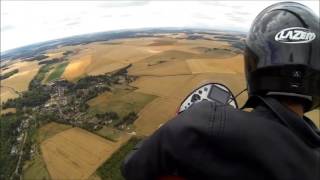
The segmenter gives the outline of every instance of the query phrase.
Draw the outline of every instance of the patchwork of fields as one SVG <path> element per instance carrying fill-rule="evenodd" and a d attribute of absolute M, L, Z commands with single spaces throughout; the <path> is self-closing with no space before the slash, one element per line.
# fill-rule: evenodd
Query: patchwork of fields
<path fill-rule="evenodd" d="M 1 74 L 4 74 L 13 70 L 18 69 L 19 72 L 13 75 L 6 79 L 2 80 L 1 81 L 1 87 L 0 101 L 1 103 L 6 101 L 11 98 L 15 98 L 19 96 L 19 92 L 20 93 L 27 90 L 30 82 L 37 73 L 40 67 L 37 62 L 33 61 L 26 61 L 16 60 L 18 61 L 8 66 L 6 70 L 1 70 Z"/>
<path fill-rule="evenodd" d="M 100 165 L 114 152 L 124 143 L 129 139 L 129 135 L 127 135 L 117 142 L 112 142 L 79 128 L 73 128 L 57 134 L 41 143 L 41 149 L 43 156 L 45 162 L 50 175 L 52 179 L 86 179 L 91 176 Z"/>
<path fill-rule="evenodd" d="M 74 82 L 85 76 L 94 75 L 101 75 L 112 72 L 131 65 L 127 70 L 128 76 L 135 77 L 134 81 L 102 93 L 88 101 L 88 113 L 93 116 L 108 112 L 116 112 L 122 118 L 132 112 L 138 113 L 138 118 L 134 121 L 133 128 L 129 130 L 139 136 L 147 136 L 151 134 L 162 124 L 174 117 L 181 102 L 190 92 L 199 86 L 212 82 L 225 84 L 235 95 L 246 88 L 243 66 L 243 55 L 228 41 L 215 41 L 215 37 L 210 35 L 203 35 L 206 39 L 187 39 L 188 35 L 184 33 L 176 34 L 164 34 L 159 37 L 145 37 L 113 40 L 102 42 L 96 42 L 82 45 L 61 47 L 46 53 L 49 58 L 61 58 L 64 51 L 74 51 L 78 53 L 70 55 L 66 61 L 55 64 L 46 75 L 42 83 L 48 83 L 58 79 L 64 79 Z M 99 179 L 95 171 L 104 162 L 122 145 L 128 141 L 131 136 L 128 132 L 105 126 L 94 134 L 80 128 L 75 128 L 69 125 L 51 123 L 39 128 L 38 139 L 40 146 L 40 152 L 25 168 L 25 179 L 31 179 L 36 176 L 37 168 L 44 179 L 50 178 L 55 179 Z M 18 68 L 19 72 L 6 79 L 1 80 L 1 103 L 6 101 L 10 98 L 18 97 L 19 93 L 27 90 L 29 83 L 36 74 L 41 66 L 35 61 L 28 61 L 16 60 L 5 69 L 1 69 L 1 75 Z M 320 123 L 319 109 L 308 114 L 319 127 Z M 239 106 L 243 105 L 247 97 L 246 92 L 237 98 Z M 15 112 L 14 108 L 7 111 Z"/>

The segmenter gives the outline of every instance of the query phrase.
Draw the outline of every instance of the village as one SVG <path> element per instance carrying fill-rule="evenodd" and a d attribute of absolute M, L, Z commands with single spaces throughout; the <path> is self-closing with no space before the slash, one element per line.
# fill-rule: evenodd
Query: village
<path fill-rule="evenodd" d="M 133 122 L 138 116 L 133 112 L 123 119 L 119 119 L 119 115 L 115 112 L 107 112 L 103 114 L 91 114 L 87 112 L 89 107 L 87 101 L 106 91 L 112 91 L 116 90 L 113 86 L 120 85 L 126 85 L 135 80 L 136 77 L 127 75 L 127 69 L 130 65 L 115 72 L 102 75 L 85 77 L 79 80 L 75 83 L 62 79 L 55 80 L 44 85 L 40 85 L 41 91 L 46 92 L 48 96 L 46 101 L 38 105 L 31 107 L 25 105 L 21 106 L 19 100 L 13 101 L 9 101 L 9 104 L 3 104 L 10 107 L 14 105 L 18 106 L 17 111 L 22 112 L 16 123 L 12 127 L 13 129 L 11 137 L 16 137 L 12 141 L 10 155 L 17 157 L 17 162 L 14 173 L 12 177 L 19 177 L 21 173 L 21 169 L 23 165 L 23 160 L 29 159 L 31 157 L 39 150 L 36 143 L 30 141 L 30 133 L 41 124 L 52 121 L 56 121 L 56 122 L 82 128 L 92 132 L 100 129 L 104 126 L 111 126 L 120 130 L 126 130 L 127 125 Z M 9 117 L 10 113 L 4 116 L 5 117 Z M 20 99 L 23 103 L 23 95 Z M 113 121 L 115 120 L 119 121 L 116 123 Z M 33 89 L 37 89 L 34 86 Z"/>
<path fill-rule="evenodd" d="M 100 75 L 96 76 L 89 76 L 79 80 L 76 84 L 74 84 L 66 80 L 57 80 L 49 83 L 46 89 L 50 94 L 50 98 L 44 105 L 32 108 L 39 111 L 39 113 L 46 114 L 50 113 L 56 115 L 55 119 L 60 123 L 70 124 L 71 125 L 89 130 L 96 130 L 100 129 L 104 125 L 112 124 L 113 119 L 111 118 L 119 116 L 114 112 L 110 112 L 106 114 L 102 115 L 98 114 L 97 116 L 89 115 L 87 112 L 89 105 L 85 103 L 91 99 L 106 91 L 112 91 L 115 85 L 123 84 L 127 85 L 131 82 L 134 81 L 135 77 L 127 75 L 126 71 L 127 67 L 111 74 Z M 123 125 L 122 128 L 126 128 Z"/>

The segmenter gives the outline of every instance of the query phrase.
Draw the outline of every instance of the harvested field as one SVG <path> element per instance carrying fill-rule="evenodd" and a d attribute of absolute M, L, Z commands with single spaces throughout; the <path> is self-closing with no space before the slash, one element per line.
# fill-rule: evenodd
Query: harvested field
<path fill-rule="evenodd" d="M 197 48 L 193 48 L 193 49 L 198 51 L 200 54 L 205 54 L 203 55 L 210 56 L 212 58 L 222 59 L 227 58 L 229 58 L 236 55 L 236 53 L 235 53 L 229 48 L 222 48 L 224 49 L 216 48 L 200 47 L 195 47 Z"/>
<path fill-rule="evenodd" d="M 143 74 L 151 74 L 170 75 L 174 73 L 173 68 L 180 74 L 185 74 L 190 73 L 184 62 L 172 62 L 176 60 L 184 60 L 192 58 L 205 58 L 222 57 L 221 53 L 227 57 L 236 55 L 229 50 L 230 46 L 228 43 L 203 40 L 198 40 L 202 42 L 201 50 L 199 50 L 200 43 L 198 41 L 188 40 L 179 40 L 171 38 L 158 38 L 150 37 L 148 38 L 135 38 L 116 40 L 85 45 L 86 50 L 77 55 L 72 57 L 70 64 L 67 67 L 63 76 L 69 80 L 75 80 L 86 75 L 95 75 L 102 74 L 114 71 L 124 67 L 130 64 L 134 65 L 130 68 L 129 73 L 138 75 Z M 203 54 L 203 48 L 210 50 L 214 48 L 222 48 L 222 50 L 211 51 Z M 150 66 L 160 64 L 162 65 L 157 69 Z M 166 63 L 161 64 L 163 62 L 170 62 L 175 63 L 165 65 Z M 171 67 L 176 65 L 180 66 L 176 68 Z"/>
<path fill-rule="evenodd" d="M 185 61 L 167 61 L 162 60 L 155 62 L 151 62 L 145 61 L 134 64 L 128 71 L 130 75 L 139 76 L 161 76 L 178 75 L 182 75 L 191 74 L 191 72 L 188 65 Z"/>
<path fill-rule="evenodd" d="M 118 39 L 110 41 L 107 41 L 107 43 L 120 44 L 132 46 L 147 46 L 158 39 L 160 38 L 152 37 L 143 37 L 141 38 L 132 38 L 122 39 Z"/>
<path fill-rule="evenodd" d="M 127 134 L 123 135 L 116 143 L 110 141 L 79 128 L 73 128 L 57 134 L 54 136 L 44 141 L 41 145 L 42 154 L 48 169 L 50 175 L 52 179 L 88 179 L 103 162 L 110 157 L 112 153 L 116 151 L 121 145 L 127 141 L 131 137 Z"/>
<path fill-rule="evenodd" d="M 10 113 L 15 113 L 16 111 L 16 109 L 15 108 L 11 108 L 3 109 L 0 108 L 0 116 L 3 115 Z"/>
<path fill-rule="evenodd" d="M 155 76 L 144 76 L 139 78 L 130 85 L 134 86 L 139 88 L 135 91 L 140 92 L 148 94 L 150 94 L 162 97 L 172 97 L 173 92 L 177 91 L 182 88 L 195 76 L 191 75 L 183 75 L 181 76 L 165 76 L 161 77 Z"/>
<path fill-rule="evenodd" d="M 137 135 L 149 135 L 153 133 L 159 126 L 175 116 L 176 110 L 180 103 L 180 101 L 176 99 L 166 98 L 157 98 L 157 99 L 153 101 L 149 104 L 139 113 L 139 117 L 134 123 L 136 130 Z"/>
<path fill-rule="evenodd" d="M 319 108 L 317 109 L 312 111 L 306 114 L 306 116 L 310 118 L 317 126 L 319 129 L 320 127 L 320 110 Z"/>
<path fill-rule="evenodd" d="M 211 66 L 209 63 L 214 60 L 208 59 L 189 59 L 191 60 L 187 60 L 188 65 L 191 70 L 193 74 L 206 73 L 223 73 L 232 74 L 236 74 L 236 72 L 229 69 L 230 68 L 224 69 L 222 66 L 224 65 L 220 65 L 219 67 L 219 64 Z"/>
<path fill-rule="evenodd" d="M 1 72 L 0 70 L 1 75 L 5 74 L 16 69 L 18 69 L 25 66 L 25 64 L 22 60 L 18 59 L 17 60 L 13 60 L 9 62 L 5 63 L 7 64 L 6 67 L 1 68 Z"/>
<path fill-rule="evenodd" d="M 37 62 L 33 61 L 25 61 L 21 62 L 18 62 L 10 66 L 10 68 L 3 72 L 1 73 L 6 73 L 7 70 L 11 71 L 11 69 L 17 69 L 20 71 L 8 78 L 1 81 L 1 86 L 3 86 L 10 87 L 19 92 L 26 91 L 28 88 L 30 82 L 37 73 L 39 68 L 39 66 Z M 2 95 L 2 90 L 1 93 Z"/>
<path fill-rule="evenodd" d="M 170 45 L 174 45 L 176 42 L 176 40 L 172 39 L 167 38 L 169 39 L 164 38 L 162 39 L 158 39 L 153 42 L 154 43 L 149 44 L 149 46 L 161 46 Z"/>
<path fill-rule="evenodd" d="M 13 99 L 19 97 L 19 96 L 12 88 L 6 87 L 2 87 L 1 85 L 0 90 L 0 101 L 1 105 L 2 103 L 7 101 L 9 99 Z M 2 86 L 2 81 L 1 84 Z"/>
<path fill-rule="evenodd" d="M 153 54 L 149 52 L 148 52 L 146 48 L 141 47 L 137 46 L 134 46 L 122 44 L 120 45 L 115 45 L 93 46 L 94 48 L 92 51 L 92 63 L 88 66 L 87 71 L 88 74 L 93 75 L 108 73 L 126 66 L 130 64 L 141 60 Z"/>
<path fill-rule="evenodd" d="M 82 76 L 86 75 L 86 70 L 88 66 L 92 63 L 92 57 L 90 53 L 88 54 L 83 54 L 73 57 L 67 67 L 66 67 L 62 76 L 66 79 L 71 81 L 76 79 Z"/>
<path fill-rule="evenodd" d="M 233 57 L 224 59 L 191 59 L 187 60 L 187 62 L 193 74 L 204 73 L 224 73 L 231 74 L 244 73 L 243 55 L 238 55 Z"/>
<path fill-rule="evenodd" d="M 94 68 L 94 70 L 87 72 L 91 75 L 96 75 L 112 72 L 120 69 L 125 67 L 129 65 L 129 63 L 123 62 L 112 62 L 114 63 L 110 63 L 110 64 L 99 67 Z"/>
<path fill-rule="evenodd" d="M 72 128 L 72 126 L 70 125 L 62 124 L 54 122 L 51 122 L 39 128 L 38 141 L 41 142 L 59 133 L 68 129 Z"/>
<path fill-rule="evenodd" d="M 65 53 L 62 51 L 60 51 L 56 52 L 50 52 L 44 55 L 49 56 L 49 58 L 53 59 L 54 58 L 59 58 L 63 57 L 63 53 Z"/>

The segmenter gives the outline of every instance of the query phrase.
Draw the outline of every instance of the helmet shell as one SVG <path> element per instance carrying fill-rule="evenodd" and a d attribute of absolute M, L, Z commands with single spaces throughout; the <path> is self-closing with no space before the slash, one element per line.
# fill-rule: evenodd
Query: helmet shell
<path fill-rule="evenodd" d="M 265 95 L 267 94 L 293 96 L 307 99 L 310 103 L 306 109 L 311 110 L 319 105 L 320 89 L 320 30 L 319 17 L 315 14 L 307 7 L 301 4 L 292 2 L 281 2 L 270 6 L 263 10 L 255 19 L 252 24 L 246 40 L 245 57 L 245 69 L 248 87 L 249 96 L 256 95 Z"/>

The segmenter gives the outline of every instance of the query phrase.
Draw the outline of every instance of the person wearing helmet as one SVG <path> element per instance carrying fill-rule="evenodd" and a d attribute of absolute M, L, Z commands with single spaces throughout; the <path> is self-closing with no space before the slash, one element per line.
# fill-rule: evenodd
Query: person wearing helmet
<path fill-rule="evenodd" d="M 169 121 L 160 128 L 124 160 L 122 168 L 122 173 L 126 179 L 131 180 L 157 179 L 157 177 L 176 174 L 187 179 L 234 179 L 311 180 L 320 180 L 320 132 L 312 122 L 302 114 L 319 106 L 320 90 L 320 37 L 319 18 L 307 7 L 298 3 L 288 2 L 282 2 L 270 6 L 263 10 L 255 19 L 247 36 L 245 54 L 245 69 L 249 98 L 245 106 L 253 108 L 252 112 L 246 112 L 227 105 L 221 106 L 213 102 L 205 101 L 198 103 Z"/>

